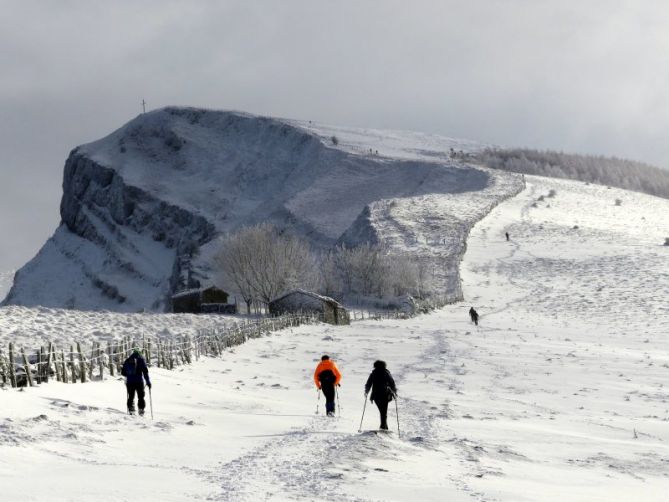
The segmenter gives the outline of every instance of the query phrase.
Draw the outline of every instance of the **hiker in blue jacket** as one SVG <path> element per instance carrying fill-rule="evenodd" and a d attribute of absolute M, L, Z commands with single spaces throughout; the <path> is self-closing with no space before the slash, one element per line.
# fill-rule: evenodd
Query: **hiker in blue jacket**
<path fill-rule="evenodd" d="M 144 415 L 146 405 L 145 401 L 144 380 L 149 389 L 151 389 L 151 384 L 146 363 L 142 356 L 139 348 L 133 348 L 132 354 L 127 358 L 123 364 L 121 372 L 122 376 L 126 377 L 127 399 L 127 407 L 129 415 L 133 415 L 135 411 L 134 400 L 136 392 L 137 394 L 139 415 Z"/>

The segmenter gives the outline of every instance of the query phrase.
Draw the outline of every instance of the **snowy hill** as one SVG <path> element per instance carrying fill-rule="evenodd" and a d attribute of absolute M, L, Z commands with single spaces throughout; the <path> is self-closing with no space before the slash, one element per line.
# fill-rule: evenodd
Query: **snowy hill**
<path fill-rule="evenodd" d="M 669 232 L 669 200 L 577 182 L 527 176 L 527 189 L 501 204 L 471 229 L 461 269 L 466 301 L 409 320 L 359 321 L 349 326 L 308 325 L 250 341 L 216 358 L 170 371 L 152 367 L 154 420 L 125 416 L 125 389 L 117 379 L 79 385 L 51 383 L 24 391 L 1 390 L 5 416 L 0 423 L 0 475 L 6 500 L 125 500 L 132 485 L 132 497 L 143 500 L 291 501 L 295 500 L 390 501 L 626 501 L 664 502 L 669 491 L 669 396 L 666 383 L 669 366 L 669 247 L 662 245 Z M 375 359 L 385 359 L 399 387 L 398 405 L 401 433 L 377 434 L 378 411 L 367 401 L 361 433 L 357 433 L 363 409 L 363 386 Z M 330 353 L 343 372 L 339 418 L 325 418 L 313 387 L 312 372 L 321 353 Z M 25 310 L 24 337 L 82 313 L 45 309 L 31 317 Z M 470 324 L 466 310 L 473 304 L 482 316 L 479 327 Z M 86 335 L 88 327 L 71 322 L 67 329 Z M 128 323 L 140 329 L 141 316 L 128 316 Z M 396 428 L 395 406 L 391 402 L 390 425 Z M 126 316 L 113 314 L 120 324 Z"/>
<path fill-rule="evenodd" d="M 101 140 L 73 149 L 65 165 L 61 211 L 62 223 L 35 258 L 19 270 L 5 304 L 123 311 L 164 310 L 171 292 L 211 280 L 210 259 L 216 237 L 244 225 L 267 221 L 302 234 L 316 247 L 326 248 L 340 242 L 380 241 L 406 249 L 433 261 L 435 273 L 448 296 L 460 297 L 457 267 L 469 227 L 501 200 L 518 192 L 523 185 L 518 175 L 469 166 L 449 159 L 448 149 L 475 151 L 474 143 L 416 133 L 350 129 L 255 116 L 242 113 L 171 107 L 143 114 Z"/>

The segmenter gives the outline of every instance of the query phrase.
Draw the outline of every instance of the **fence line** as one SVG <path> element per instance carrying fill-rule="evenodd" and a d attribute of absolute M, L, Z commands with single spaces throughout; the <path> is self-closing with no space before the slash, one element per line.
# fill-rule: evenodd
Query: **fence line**
<path fill-rule="evenodd" d="M 82 383 L 104 379 L 106 373 L 113 377 L 121 372 L 122 365 L 135 346 L 141 348 L 148 365 L 171 369 L 179 365 L 189 364 L 203 356 L 220 356 L 227 348 L 241 344 L 248 340 L 282 329 L 321 321 L 321 316 L 314 314 L 291 314 L 282 316 L 238 323 L 232 325 L 198 330 L 195 335 L 181 335 L 171 339 L 161 338 L 157 336 L 125 337 L 119 340 L 107 341 L 105 348 L 100 341 L 93 341 L 89 347 L 85 347 L 79 342 L 70 344 L 68 350 L 53 343 L 26 352 L 23 347 L 18 348 L 10 341 L 7 352 L 0 348 L 0 384 L 14 387 L 33 386 L 39 383 L 47 383 L 51 377 L 63 383 Z"/>
<path fill-rule="evenodd" d="M 63 383 L 84 383 L 94 380 L 103 380 L 106 372 L 112 377 L 120 374 L 122 365 L 134 347 L 140 347 L 149 366 L 172 369 L 176 366 L 189 364 L 203 356 L 219 357 L 226 349 L 274 331 L 322 321 L 322 315 L 315 313 L 299 313 L 236 323 L 230 326 L 199 329 L 194 336 L 181 335 L 171 339 L 161 338 L 157 336 L 125 337 L 119 340 L 107 341 L 105 348 L 100 341 L 93 341 L 90 348 L 83 348 L 80 342 L 70 344 L 69 351 L 52 343 L 26 352 L 23 347 L 17 349 L 10 341 L 7 353 L 0 347 L 0 384 L 16 387 L 47 383 L 51 377 Z M 420 302 L 413 311 L 353 309 L 350 313 L 351 321 L 393 319 L 408 319 L 420 313 L 426 313 L 453 302 L 445 297 L 429 302 Z"/>

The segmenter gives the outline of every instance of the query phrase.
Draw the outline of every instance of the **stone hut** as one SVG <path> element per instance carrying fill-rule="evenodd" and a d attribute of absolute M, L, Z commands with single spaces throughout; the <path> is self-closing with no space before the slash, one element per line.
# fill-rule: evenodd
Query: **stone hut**
<path fill-rule="evenodd" d="M 337 325 L 345 325 L 350 324 L 350 318 L 348 313 L 344 307 L 334 299 L 311 292 L 298 289 L 285 294 L 269 303 L 269 311 L 271 315 L 280 315 L 288 313 L 317 313 L 321 315 L 324 322 Z"/>
<path fill-rule="evenodd" d="M 227 313 L 232 314 L 236 313 L 236 305 L 228 303 L 229 294 L 226 292 L 214 286 L 187 290 L 176 293 L 171 297 L 172 309 L 173 313 Z"/>

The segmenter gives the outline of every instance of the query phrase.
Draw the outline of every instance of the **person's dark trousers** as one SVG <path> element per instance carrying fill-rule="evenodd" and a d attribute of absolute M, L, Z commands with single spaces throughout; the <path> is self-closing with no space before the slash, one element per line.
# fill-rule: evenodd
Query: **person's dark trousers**
<path fill-rule="evenodd" d="M 334 384 L 327 384 L 321 383 L 321 389 L 325 397 L 326 401 L 326 413 L 330 413 L 334 414 L 335 410 L 335 389 Z"/>
<path fill-rule="evenodd" d="M 388 429 L 387 421 L 387 417 L 388 401 L 386 400 L 375 399 L 375 403 L 378 409 L 380 414 L 381 422 L 380 429 Z"/>
<path fill-rule="evenodd" d="M 134 411 L 134 405 L 135 393 L 137 393 L 138 401 L 138 406 L 140 413 L 143 413 L 146 404 L 145 401 L 145 395 L 144 384 L 140 382 L 141 383 L 127 383 L 126 385 L 128 394 L 127 407 L 129 411 Z"/>

